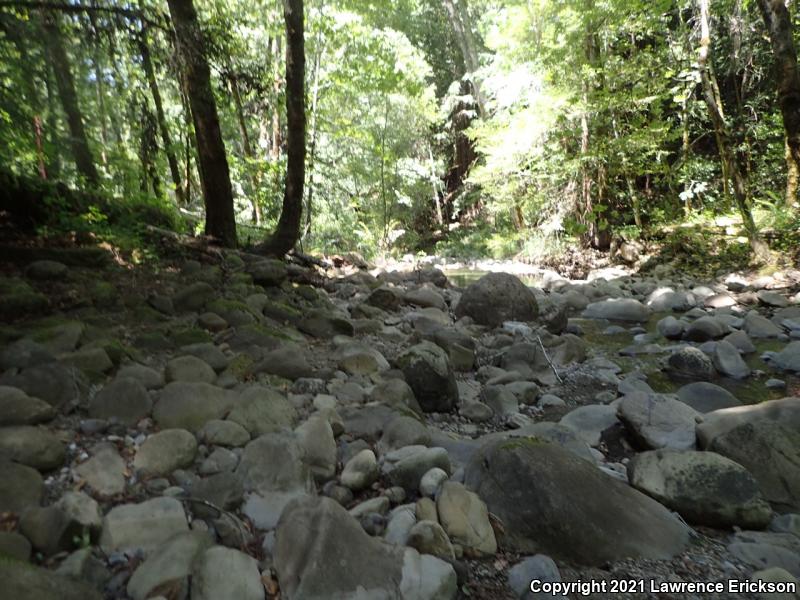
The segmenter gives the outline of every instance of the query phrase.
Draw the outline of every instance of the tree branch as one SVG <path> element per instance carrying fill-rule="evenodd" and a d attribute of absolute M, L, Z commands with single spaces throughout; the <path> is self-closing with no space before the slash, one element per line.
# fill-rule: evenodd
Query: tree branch
<path fill-rule="evenodd" d="M 63 4 L 55 1 L 37 0 L 0 0 L 0 9 L 45 10 L 53 10 L 71 14 L 94 13 L 103 13 L 120 16 L 133 20 L 138 20 L 151 26 L 163 29 L 169 28 L 165 25 L 166 20 L 163 15 L 156 13 L 157 20 L 150 19 L 142 10 L 112 6 L 88 6 L 81 4 Z"/>

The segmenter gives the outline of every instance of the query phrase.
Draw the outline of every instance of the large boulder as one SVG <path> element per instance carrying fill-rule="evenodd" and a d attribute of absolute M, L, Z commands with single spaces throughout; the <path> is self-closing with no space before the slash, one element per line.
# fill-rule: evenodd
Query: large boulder
<path fill-rule="evenodd" d="M 701 448 L 707 448 L 715 438 L 741 424 L 765 420 L 770 420 L 779 422 L 788 427 L 796 430 L 800 429 L 800 397 L 787 397 L 780 399 L 762 402 L 758 404 L 733 407 L 717 410 L 704 415 L 703 422 L 698 425 L 696 430 L 698 443 Z"/>
<path fill-rule="evenodd" d="M 535 294 L 515 276 L 505 273 L 489 273 L 467 287 L 457 305 L 455 309 L 456 317 L 470 316 L 476 323 L 492 327 L 496 327 L 507 321 L 534 321 L 538 315 L 538 306 Z"/>
<path fill-rule="evenodd" d="M 694 382 L 685 385 L 678 389 L 676 393 L 679 400 L 687 404 L 695 410 L 701 413 L 706 413 L 729 407 L 741 406 L 741 403 L 735 396 L 725 389 L 717 385 L 707 382 Z"/>
<path fill-rule="evenodd" d="M 466 469 L 465 484 L 485 501 L 490 512 L 498 517 L 503 525 L 504 532 L 498 541 L 501 548 L 523 553 L 544 553 L 568 562 L 589 565 L 600 565 L 630 557 L 665 559 L 683 551 L 689 539 L 689 529 L 660 504 L 556 445 L 533 438 L 518 438 L 489 443 L 474 454 Z"/>
<path fill-rule="evenodd" d="M 728 527 L 737 526 L 750 529 L 762 529 L 771 521 L 772 509 L 760 493 L 758 484 L 752 475 L 741 465 L 718 454 L 712 452 L 657 450 L 638 454 L 628 463 L 628 475 L 631 485 L 679 513 L 690 523 L 715 527 Z"/>
<path fill-rule="evenodd" d="M 715 367 L 720 374 L 736 379 L 743 379 L 750 376 L 751 370 L 742 358 L 738 349 L 728 342 L 722 340 L 717 343 L 712 354 L 712 361 Z"/>
<path fill-rule="evenodd" d="M 431 555 L 420 555 L 416 550 L 388 544 L 377 538 L 370 537 L 347 511 L 332 499 L 323 497 L 307 497 L 293 502 L 284 510 L 277 527 L 274 560 L 282 595 L 289 600 L 318 600 L 354 598 L 373 598 L 405 600 L 448 600 L 456 597 L 457 585 L 455 572 L 449 564 Z"/>
<path fill-rule="evenodd" d="M 617 321 L 636 322 L 645 322 L 649 319 L 651 312 L 649 308 L 637 300 L 630 298 L 613 298 L 589 304 L 583 312 L 583 316 L 587 318 L 598 319 L 605 319 Z"/>
<path fill-rule="evenodd" d="M 790 343 L 779 352 L 772 357 L 771 364 L 782 370 L 791 371 L 796 373 L 800 373 L 800 341 L 795 341 Z"/>
<path fill-rule="evenodd" d="M 397 362 L 423 411 L 428 412 L 450 412 L 458 402 L 458 389 L 453 371 L 446 352 L 441 348 L 432 342 L 424 341 L 407 350 L 397 358 Z"/>
<path fill-rule="evenodd" d="M 617 408 L 618 415 L 639 445 L 652 449 L 669 448 L 682 450 L 695 448 L 696 440 L 696 423 L 701 418 L 700 414 L 688 405 L 669 395 L 641 392 L 634 392 L 623 397 Z"/>
<path fill-rule="evenodd" d="M 710 449 L 740 464 L 749 470 L 757 481 L 763 495 L 776 511 L 783 513 L 790 512 L 800 512 L 800 446 L 800 433 L 797 428 L 777 421 L 769 420 L 757 420 L 749 423 L 743 423 L 724 433 L 715 437 L 710 444 Z"/>

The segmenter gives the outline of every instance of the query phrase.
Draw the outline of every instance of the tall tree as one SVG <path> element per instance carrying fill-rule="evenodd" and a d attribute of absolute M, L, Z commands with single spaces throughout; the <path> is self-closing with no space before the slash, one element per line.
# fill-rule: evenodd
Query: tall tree
<path fill-rule="evenodd" d="M 206 210 L 205 233 L 216 238 L 224 246 L 235 247 L 237 243 L 232 189 L 228 162 L 221 133 L 218 113 L 211 85 L 210 70 L 205 53 L 205 40 L 200 28 L 196 11 L 191 0 L 168 0 L 170 13 L 174 25 L 180 62 L 184 75 L 187 93 L 192 112 L 197 146 L 200 177 Z"/>
<path fill-rule="evenodd" d="M 744 227 L 753 252 L 759 260 L 769 260 L 769 249 L 757 230 L 749 203 L 747 174 L 735 153 L 730 126 L 726 118 L 719 86 L 711 61 L 711 35 L 709 11 L 710 0 L 698 0 L 701 39 L 698 55 L 698 66 L 704 98 L 714 130 L 722 168 L 723 178 L 727 183 L 729 177 L 733 184 L 732 193 L 743 222 Z"/>
<path fill-rule="evenodd" d="M 305 59 L 304 36 L 304 11 L 303 0 L 284 0 L 284 13 L 286 32 L 286 98 L 287 120 L 287 170 L 282 210 L 275 232 L 259 247 L 263 252 L 273 255 L 282 256 L 294 247 L 300 236 L 305 170 L 306 117 L 305 112 Z"/>
<path fill-rule="evenodd" d="M 158 85 L 147 39 L 147 29 L 144 29 L 139 37 L 138 42 L 143 68 L 154 103 L 158 125 L 169 167 L 170 173 L 175 189 L 176 197 L 178 204 L 183 204 L 185 200 L 180 170 L 175 150 L 172 144 L 171 137 L 164 110 L 162 98 Z"/>
<path fill-rule="evenodd" d="M 798 181 L 800 174 L 800 76 L 798 72 L 797 57 L 793 39 L 792 22 L 784 0 L 757 0 L 769 35 L 775 60 L 778 100 L 782 115 L 786 138 L 787 154 L 787 170 L 786 203 L 791 204 L 797 199 Z"/>
<path fill-rule="evenodd" d="M 53 70 L 60 99 L 66 116 L 70 134 L 70 144 L 78 173 L 84 177 L 88 183 L 95 186 L 99 184 L 99 177 L 91 152 L 75 87 L 70 59 L 64 44 L 57 13 L 48 11 L 43 13 L 44 40 L 47 47 L 48 55 L 52 62 Z"/>
<path fill-rule="evenodd" d="M 466 0 L 442 0 L 457 42 L 461 51 L 465 67 L 473 88 L 477 105 L 479 116 L 484 118 L 485 114 L 484 102 L 479 84 L 476 78 L 476 74 L 479 68 L 478 53 L 473 24 L 468 5 Z"/>

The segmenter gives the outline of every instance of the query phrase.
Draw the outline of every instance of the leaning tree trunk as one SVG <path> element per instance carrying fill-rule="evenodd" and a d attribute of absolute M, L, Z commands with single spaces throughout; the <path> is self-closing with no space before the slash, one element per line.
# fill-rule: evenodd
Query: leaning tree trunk
<path fill-rule="evenodd" d="M 733 196 L 743 221 L 744 228 L 753 251 L 758 260 L 766 261 L 770 260 L 770 253 L 767 245 L 758 233 L 748 201 L 748 186 L 747 177 L 734 153 L 730 130 L 724 113 L 722 100 L 715 74 L 710 62 L 710 49 L 709 0 L 698 0 L 700 16 L 701 36 L 698 58 L 698 64 L 704 98 L 714 129 L 722 166 L 723 177 L 730 177 L 733 184 Z"/>
<path fill-rule="evenodd" d="M 59 95 L 67 120 L 70 133 L 70 142 L 78 173 L 84 177 L 88 183 L 95 186 L 99 185 L 99 178 L 89 145 L 72 74 L 70 60 L 63 42 L 57 16 L 52 13 L 48 12 L 43 14 L 44 39 L 49 57 L 52 61 L 53 70 Z"/>
<path fill-rule="evenodd" d="M 305 167 L 305 149 L 306 127 L 304 78 L 305 74 L 304 28 L 303 0 L 284 0 L 284 13 L 287 39 L 286 58 L 287 155 L 288 160 L 283 205 L 278 224 L 274 233 L 259 247 L 263 252 L 277 256 L 282 256 L 292 249 L 299 238 L 302 210 Z"/>
<path fill-rule="evenodd" d="M 154 103 L 158 125 L 169 167 L 170 173 L 175 188 L 176 202 L 180 205 L 185 204 L 181 174 L 175 150 L 171 141 L 171 137 L 165 114 L 161 95 L 156 78 L 149 47 L 146 37 L 146 29 L 141 34 L 138 41 L 142 65 Z"/>
<path fill-rule="evenodd" d="M 778 98 L 786 135 L 788 172 L 787 177 L 786 200 L 788 206 L 797 199 L 798 172 L 800 168 L 800 75 L 798 71 L 796 50 L 794 46 L 791 18 L 783 0 L 757 0 L 769 35 L 775 60 Z"/>
<path fill-rule="evenodd" d="M 232 190 L 228 163 L 221 133 L 217 109 L 211 85 L 210 70 L 204 53 L 205 43 L 192 0 L 168 0 L 170 13 L 174 25 L 181 66 L 184 72 L 186 86 L 193 117 L 198 156 L 200 177 L 206 209 L 205 233 L 216 238 L 224 246 L 235 247 L 237 242 Z"/>

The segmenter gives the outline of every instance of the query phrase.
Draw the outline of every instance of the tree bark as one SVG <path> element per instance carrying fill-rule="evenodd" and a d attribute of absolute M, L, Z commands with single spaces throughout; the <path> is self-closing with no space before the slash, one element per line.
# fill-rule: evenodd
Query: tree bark
<path fill-rule="evenodd" d="M 748 201 L 748 184 L 746 174 L 737 160 L 732 147 L 730 129 L 726 120 L 718 84 L 710 60 L 711 52 L 709 16 L 709 0 L 698 0 L 701 34 L 698 63 L 704 97 L 714 129 L 722 166 L 723 178 L 730 177 L 733 183 L 732 193 L 743 222 L 744 228 L 754 254 L 759 260 L 768 261 L 770 257 L 769 248 L 758 233 Z"/>
<path fill-rule="evenodd" d="M 469 75 L 475 96 L 479 117 L 483 118 L 485 114 L 485 105 L 479 84 L 474 77 L 479 68 L 477 48 L 472 22 L 466 0 L 443 0 L 443 4 L 452 27 L 464 61 L 464 65 Z"/>
<path fill-rule="evenodd" d="M 163 146 L 167 157 L 170 173 L 175 189 L 177 203 L 181 205 L 185 203 L 183 187 L 180 170 L 175 150 L 172 144 L 171 137 L 165 114 L 161 95 L 157 81 L 149 47 L 146 36 L 146 29 L 139 36 L 138 42 L 143 68 L 153 100 L 156 112 L 156 117 Z"/>
<path fill-rule="evenodd" d="M 70 60 L 64 45 L 57 17 L 54 13 L 43 13 L 44 36 L 50 58 L 52 62 L 56 85 L 67 120 L 70 133 L 70 144 L 78 173 L 92 186 L 99 186 L 99 176 L 91 153 L 82 115 L 79 104 L 72 73 Z"/>
<path fill-rule="evenodd" d="M 232 190 L 229 169 L 210 77 L 210 69 L 204 53 L 205 43 L 192 0 L 167 0 L 174 26 L 181 67 L 184 71 L 186 85 L 193 116 L 201 183 L 206 209 L 205 233 L 216 238 L 224 246 L 235 247 L 237 242 Z"/>
<path fill-rule="evenodd" d="M 796 50 L 794 45 L 791 19 L 787 8 L 783 0 L 757 0 L 769 35 L 775 60 L 778 100 L 782 115 L 788 149 L 787 158 L 788 171 L 787 175 L 786 204 L 791 205 L 797 200 L 797 175 L 800 170 L 800 75 L 798 71 Z"/>
<path fill-rule="evenodd" d="M 275 232 L 259 247 L 265 253 L 281 257 L 294 247 L 299 238 L 302 211 L 305 164 L 306 121 L 305 108 L 305 68 L 303 0 L 284 0 L 284 14 L 287 38 L 286 51 L 286 98 L 287 120 L 287 172 L 282 211 Z"/>

